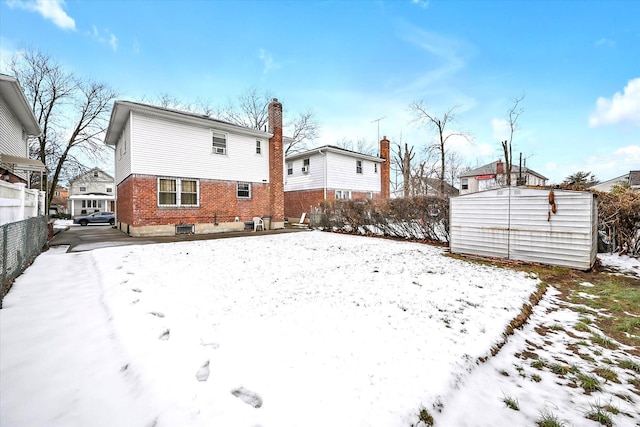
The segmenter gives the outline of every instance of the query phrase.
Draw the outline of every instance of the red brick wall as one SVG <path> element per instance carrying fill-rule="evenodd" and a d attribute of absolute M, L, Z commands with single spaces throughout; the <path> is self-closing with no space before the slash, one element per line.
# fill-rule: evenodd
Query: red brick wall
<path fill-rule="evenodd" d="M 303 212 L 310 213 L 310 207 L 317 207 L 324 198 L 324 193 L 323 189 L 317 189 L 313 190 L 295 191 L 284 192 L 284 211 L 285 217 L 298 218 L 302 215 Z"/>
<path fill-rule="evenodd" d="M 317 189 L 313 190 L 291 191 L 284 193 L 285 205 L 285 217 L 299 218 L 303 212 L 310 213 L 312 207 L 317 207 L 324 199 L 324 189 Z M 366 199 L 370 192 L 363 192 L 351 191 L 351 200 L 360 199 Z M 335 193 L 336 189 L 327 189 L 327 200 L 336 200 Z M 373 199 L 379 199 L 383 197 L 381 193 L 373 192 Z"/>
<path fill-rule="evenodd" d="M 272 214 L 269 208 L 269 184 L 252 183 L 252 199 L 237 199 L 236 194 L 236 182 L 200 179 L 200 207 L 184 207 L 178 208 L 157 206 L 157 177 L 145 175 L 131 175 L 118 186 L 118 195 L 117 216 L 118 220 L 136 227 L 154 225 L 172 225 L 181 223 L 194 223 L 233 222 L 237 215 L 241 221 L 250 221 L 252 217 Z"/>

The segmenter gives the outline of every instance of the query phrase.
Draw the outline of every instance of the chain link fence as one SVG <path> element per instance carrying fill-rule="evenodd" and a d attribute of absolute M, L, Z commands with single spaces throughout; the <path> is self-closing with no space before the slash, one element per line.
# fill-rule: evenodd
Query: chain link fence
<path fill-rule="evenodd" d="M 2 302 L 4 297 L 9 290 L 14 279 L 24 271 L 32 260 L 40 254 L 47 241 L 48 233 L 47 217 L 42 215 L 24 220 L 0 225 L 0 277 L 1 281 L 0 286 L 0 308 L 2 308 Z"/>

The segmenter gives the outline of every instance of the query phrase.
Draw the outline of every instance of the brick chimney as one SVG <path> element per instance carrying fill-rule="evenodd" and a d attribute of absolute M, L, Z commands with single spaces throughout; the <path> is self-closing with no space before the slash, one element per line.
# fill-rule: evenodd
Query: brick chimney
<path fill-rule="evenodd" d="M 385 159 L 385 162 L 381 164 L 381 197 L 384 199 L 390 199 L 390 163 L 391 159 L 390 156 L 390 141 L 384 136 L 380 143 L 380 157 Z"/>
<path fill-rule="evenodd" d="M 269 178 L 270 182 L 269 195 L 269 206 L 271 218 L 271 228 L 284 228 L 284 203 L 283 152 L 283 119 L 282 114 L 283 108 L 281 103 L 275 97 L 268 107 L 268 131 L 273 134 L 269 141 Z"/>
<path fill-rule="evenodd" d="M 496 174 L 504 174 L 504 164 L 500 158 L 497 163 L 496 161 Z"/>

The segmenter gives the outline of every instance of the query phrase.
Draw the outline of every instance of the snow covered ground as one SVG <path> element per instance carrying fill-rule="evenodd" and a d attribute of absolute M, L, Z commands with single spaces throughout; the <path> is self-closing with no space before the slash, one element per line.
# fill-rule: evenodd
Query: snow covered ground
<path fill-rule="evenodd" d="M 61 247 L 44 252 L 16 281 L 0 312 L 0 425 L 5 426 L 327 426 L 418 426 L 418 413 L 424 406 L 434 417 L 436 426 L 493 426 L 534 425 L 542 410 L 549 409 L 572 426 L 598 425 L 584 417 L 593 401 L 617 406 L 616 425 L 634 427 L 640 418 L 640 396 L 625 391 L 624 380 L 588 397 L 581 389 L 558 385 L 573 380 L 568 372 L 562 379 L 548 370 L 556 356 L 579 369 L 583 359 L 567 352 L 568 329 L 578 338 L 582 332 L 572 329 L 578 315 L 557 301 L 552 288 L 536 309 L 529 324 L 510 339 L 498 355 L 479 365 L 478 357 L 488 356 L 505 328 L 537 286 L 538 280 L 516 271 L 470 263 L 443 256 L 443 249 L 415 243 L 318 232 L 108 248 L 68 254 Z M 525 355 L 535 352 L 550 363 L 539 371 Z M 611 360 L 624 357 L 620 349 L 601 352 L 593 357 Z M 508 410 L 503 401 L 506 395 L 518 400 L 520 411 Z M 634 372 L 616 368 L 621 380 L 632 378 Z M 545 326 L 549 332 L 543 337 L 533 329 Z"/>

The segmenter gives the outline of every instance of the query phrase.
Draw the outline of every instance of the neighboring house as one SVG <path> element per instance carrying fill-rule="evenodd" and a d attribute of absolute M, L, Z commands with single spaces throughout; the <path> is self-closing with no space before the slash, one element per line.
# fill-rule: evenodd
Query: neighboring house
<path fill-rule="evenodd" d="M 69 191 L 67 188 L 57 185 L 49 208 L 54 208 L 60 213 L 66 213 L 68 205 Z"/>
<path fill-rule="evenodd" d="M 119 229 L 133 236 L 156 235 L 171 235 L 181 233 L 209 233 L 242 230 L 253 217 L 264 217 L 265 228 L 284 228 L 282 104 L 275 98 L 268 106 L 269 132 L 239 126 L 205 116 L 126 101 L 115 101 L 105 139 L 106 143 L 115 147 L 115 177 L 117 193 L 116 225 Z"/>
<path fill-rule="evenodd" d="M 615 185 L 627 186 L 632 189 L 636 191 L 640 191 L 640 170 L 635 171 L 630 171 L 630 172 L 615 178 L 613 178 L 590 187 L 590 189 L 603 192 L 610 192 Z"/>
<path fill-rule="evenodd" d="M 0 174 L 3 181 L 13 183 L 22 183 L 29 184 L 29 173 L 44 173 L 46 169 L 42 162 L 29 158 L 28 149 L 28 137 L 37 137 L 42 133 L 37 120 L 26 99 L 17 79 L 8 75 L 0 74 Z"/>
<path fill-rule="evenodd" d="M 96 167 L 70 180 L 68 202 L 69 200 L 69 212 L 72 217 L 84 215 L 99 211 L 115 212 L 115 181 L 113 177 Z"/>
<path fill-rule="evenodd" d="M 390 158 L 389 141 L 384 137 L 380 142 L 380 157 L 372 156 L 328 145 L 287 156 L 285 160 L 285 181 L 284 185 L 285 215 L 290 221 L 299 219 L 303 213 L 310 213 L 310 208 L 318 206 L 323 200 L 346 199 L 364 199 L 389 198 L 390 174 Z"/>
<path fill-rule="evenodd" d="M 489 164 L 465 172 L 460 175 L 460 195 L 504 187 L 507 181 L 505 171 L 506 167 L 502 160 L 498 160 Z M 511 176 L 511 186 L 545 186 L 547 178 L 540 174 L 526 167 L 522 167 L 522 171 L 518 165 L 512 165 Z"/>

